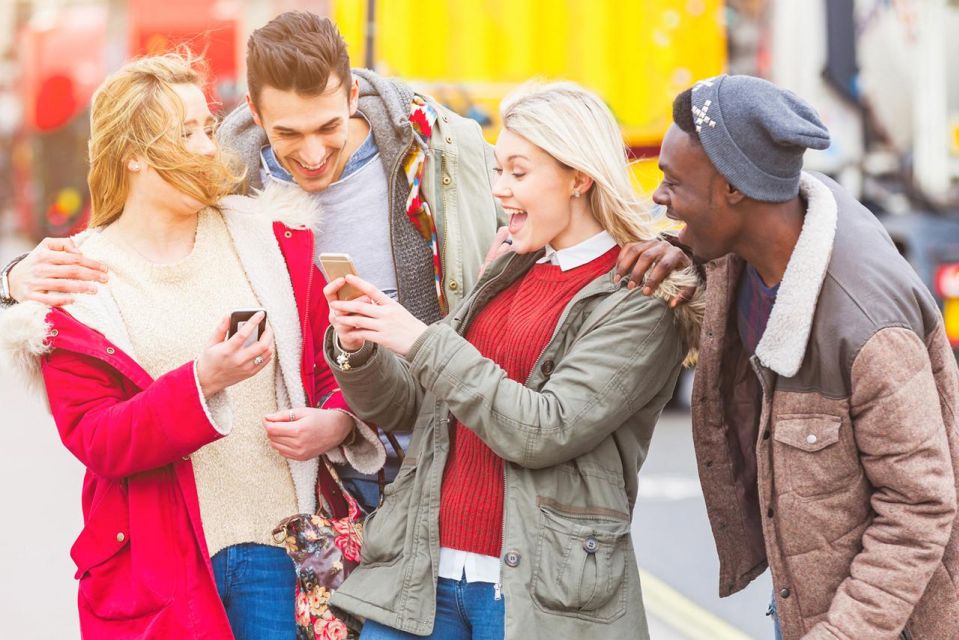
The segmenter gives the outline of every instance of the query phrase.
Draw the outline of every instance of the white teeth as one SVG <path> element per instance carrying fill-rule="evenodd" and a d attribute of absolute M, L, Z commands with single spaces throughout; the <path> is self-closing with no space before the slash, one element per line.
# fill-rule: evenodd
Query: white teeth
<path fill-rule="evenodd" d="M 325 164 L 325 159 L 323 163 L 318 164 L 320 165 L 310 166 L 298 161 L 301 167 L 308 171 L 314 171 L 320 168 Z"/>
<path fill-rule="evenodd" d="M 504 211 L 509 215 L 524 214 L 526 213 L 526 210 L 504 207 Z"/>

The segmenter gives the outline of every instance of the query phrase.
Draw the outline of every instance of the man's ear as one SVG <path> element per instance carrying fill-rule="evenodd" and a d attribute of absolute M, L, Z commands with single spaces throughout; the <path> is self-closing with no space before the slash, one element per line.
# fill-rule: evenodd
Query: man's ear
<path fill-rule="evenodd" d="M 349 93 L 349 108 L 351 117 L 356 114 L 358 107 L 359 87 L 357 78 L 353 78 L 352 81 Z"/>
<path fill-rule="evenodd" d="M 725 190 L 724 194 L 727 204 L 731 206 L 737 205 L 743 201 L 746 196 L 733 185 L 725 181 Z"/>
<path fill-rule="evenodd" d="M 264 128 L 259 114 L 253 102 L 249 93 L 245 95 L 246 102 L 250 110 L 253 119 L 256 125 L 262 128 Z"/>

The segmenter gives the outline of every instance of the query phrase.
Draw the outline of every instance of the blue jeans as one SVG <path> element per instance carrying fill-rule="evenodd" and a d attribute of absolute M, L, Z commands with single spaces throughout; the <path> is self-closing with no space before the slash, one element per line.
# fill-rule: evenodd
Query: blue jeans
<path fill-rule="evenodd" d="M 775 640 L 782 640 L 782 636 L 781 631 L 776 604 L 775 594 L 773 594 L 771 598 L 769 606 L 766 615 L 771 616 L 774 626 L 774 636 Z"/>
<path fill-rule="evenodd" d="M 457 581 L 439 577 L 437 587 L 436 615 L 432 634 L 425 637 L 417 636 L 382 625 L 371 620 L 367 621 L 362 630 L 360 640 L 502 640 L 504 636 L 504 600 L 495 598 L 493 585 L 489 583 Z"/>
<path fill-rule="evenodd" d="M 218 592 L 226 610 L 230 624 L 236 640 L 294 640 L 296 631 L 295 624 L 295 586 L 296 576 L 293 564 L 284 549 L 260 544 L 241 544 L 224 548 L 212 557 L 212 564 Z"/>

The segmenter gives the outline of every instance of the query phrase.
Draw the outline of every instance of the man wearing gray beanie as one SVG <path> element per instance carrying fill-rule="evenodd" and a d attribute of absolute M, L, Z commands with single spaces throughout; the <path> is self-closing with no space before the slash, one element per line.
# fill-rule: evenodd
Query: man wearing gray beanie
<path fill-rule="evenodd" d="M 653 196 L 671 218 L 687 223 L 678 238 L 706 265 L 706 306 L 699 363 L 694 385 L 692 420 L 701 481 L 720 560 L 720 596 L 736 593 L 769 567 L 773 575 L 776 633 L 786 640 L 942 640 L 959 638 L 959 533 L 955 524 L 959 437 L 956 423 L 959 375 L 938 306 L 873 215 L 831 179 L 802 171 L 804 150 L 827 148 L 830 135 L 812 107 L 794 94 L 759 78 L 721 75 L 702 82 L 677 97 L 659 161 L 665 177 Z"/>

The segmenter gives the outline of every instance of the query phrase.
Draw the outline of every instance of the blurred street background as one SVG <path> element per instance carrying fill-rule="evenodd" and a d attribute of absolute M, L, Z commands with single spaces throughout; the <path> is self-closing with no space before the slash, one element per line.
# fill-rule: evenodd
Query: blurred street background
<path fill-rule="evenodd" d="M 0 266 L 47 236 L 67 236 L 83 228 L 89 213 L 86 151 L 89 97 L 106 75 L 132 56 L 165 51 L 183 43 L 204 54 L 212 73 L 208 94 L 220 115 L 242 102 L 245 90 L 244 43 L 250 32 L 284 10 L 305 9 L 334 18 L 348 41 L 353 64 L 403 78 L 482 125 L 491 140 L 498 129 L 498 101 L 515 86 L 531 76 L 577 80 L 603 95 L 621 122 L 624 139 L 635 161 L 636 182 L 650 192 L 660 179 L 654 161 L 671 116 L 671 97 L 697 81 L 723 72 L 757 74 L 794 90 L 815 105 L 833 134 L 829 150 L 807 153 L 806 168 L 831 174 L 878 215 L 899 248 L 940 301 L 951 340 L 959 346 L 959 72 L 959 0 L 153 0 L 0 0 Z M 81 527 L 80 502 L 81 466 L 61 445 L 41 394 L 28 390 L 5 365 L 0 370 L 0 554 L 0 638 L 21 639 L 77 639 L 75 570 L 67 552 Z M 718 599 L 718 565 L 696 474 L 688 408 L 690 373 L 660 423 L 643 472 L 633 528 L 653 640 L 734 640 L 772 638 L 771 624 L 765 614 L 771 588 L 768 573 L 733 598 Z"/>

